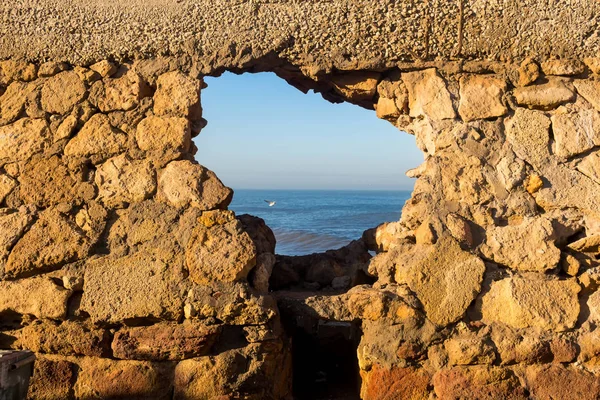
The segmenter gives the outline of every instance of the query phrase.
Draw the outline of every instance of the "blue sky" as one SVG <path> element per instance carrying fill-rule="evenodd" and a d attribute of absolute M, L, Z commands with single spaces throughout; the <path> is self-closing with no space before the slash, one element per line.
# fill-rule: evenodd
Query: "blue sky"
<path fill-rule="evenodd" d="M 386 189 L 412 190 L 413 181 L 404 175 L 405 171 L 419 165 L 423 160 L 423 156 L 416 146 L 414 137 L 398 130 L 388 122 L 377 119 L 374 112 L 349 104 L 331 104 L 315 93 L 303 94 L 272 73 L 247 74 L 239 75 L 227 73 L 217 78 L 206 78 L 207 88 L 202 91 L 203 117 L 208 120 L 208 125 L 194 141 L 199 149 L 196 158 L 201 164 L 213 170 L 225 184 L 235 189 Z"/>

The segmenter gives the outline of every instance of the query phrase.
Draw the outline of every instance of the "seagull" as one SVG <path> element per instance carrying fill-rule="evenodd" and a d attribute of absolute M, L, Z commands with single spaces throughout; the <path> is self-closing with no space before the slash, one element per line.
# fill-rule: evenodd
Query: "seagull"
<path fill-rule="evenodd" d="M 276 202 L 277 201 L 263 200 L 270 205 L 268 206 L 271 207 L 275 206 Z"/>

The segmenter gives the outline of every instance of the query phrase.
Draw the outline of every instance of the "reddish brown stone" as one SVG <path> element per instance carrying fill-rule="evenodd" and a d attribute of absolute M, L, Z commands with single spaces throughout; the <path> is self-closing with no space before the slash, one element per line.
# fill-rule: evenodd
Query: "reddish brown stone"
<path fill-rule="evenodd" d="M 361 391 L 361 398 L 365 400 L 383 400 L 406 399 L 414 400 L 421 399 L 429 399 L 431 391 L 430 388 L 430 381 L 431 377 L 423 370 L 412 368 L 407 368 L 393 367 L 389 369 L 375 363 L 370 371 L 361 371 L 361 376 L 363 380 Z"/>
<path fill-rule="evenodd" d="M 511 370 L 499 367 L 481 366 L 474 367 L 457 367 L 441 370 L 436 373 L 433 378 L 433 383 L 435 390 L 435 394 L 442 399 L 480 400 L 487 399 L 491 400 L 500 399 L 508 400 L 511 399 L 527 399 L 525 390 L 520 384 L 519 380 Z"/>
<path fill-rule="evenodd" d="M 71 392 L 73 376 L 73 363 L 62 360 L 52 360 L 37 356 L 34 366 L 34 370 L 33 375 L 30 381 L 27 398 L 34 400 L 52 400 L 73 398 Z"/>
<path fill-rule="evenodd" d="M 527 382 L 531 392 L 531 396 L 537 400 L 549 400 L 553 399 L 570 400 L 592 400 L 600 398 L 600 377 L 592 374 L 584 370 L 573 367 L 566 367 L 559 364 L 539 366 L 531 366 L 526 372 Z"/>
<path fill-rule="evenodd" d="M 112 344 L 114 357 L 122 359 L 153 360 L 179 360 L 206 355 L 218 337 L 220 330 L 220 326 L 206 326 L 200 323 L 187 321 L 182 324 L 161 323 L 145 327 L 123 328 L 116 333 Z"/>

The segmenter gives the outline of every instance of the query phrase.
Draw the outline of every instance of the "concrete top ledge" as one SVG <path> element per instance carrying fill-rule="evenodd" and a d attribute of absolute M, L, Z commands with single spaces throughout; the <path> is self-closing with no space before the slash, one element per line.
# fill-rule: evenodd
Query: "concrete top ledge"
<path fill-rule="evenodd" d="M 224 68 L 243 68 L 256 60 L 268 58 L 282 59 L 298 67 L 326 70 L 382 69 L 392 67 L 400 62 L 462 59 L 504 61 L 516 61 L 532 56 L 540 60 L 551 58 L 579 58 L 596 56 L 600 45 L 600 2 L 595 0 L 251 0 L 7 0 L 0 2 L 0 59 L 16 59 L 32 61 L 62 61 L 84 65 L 108 58 L 117 60 L 153 57 L 157 55 L 188 56 L 208 71 Z"/>

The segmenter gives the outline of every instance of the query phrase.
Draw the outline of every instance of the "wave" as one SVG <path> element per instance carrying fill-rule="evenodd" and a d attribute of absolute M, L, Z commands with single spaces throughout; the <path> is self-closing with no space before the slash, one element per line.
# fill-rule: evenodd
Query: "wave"
<path fill-rule="evenodd" d="M 344 246 L 352 241 L 352 239 L 319 233 L 294 230 L 276 229 L 272 229 L 277 240 L 276 253 L 284 255 L 303 255 L 323 252 L 327 250 L 336 249 Z"/>

